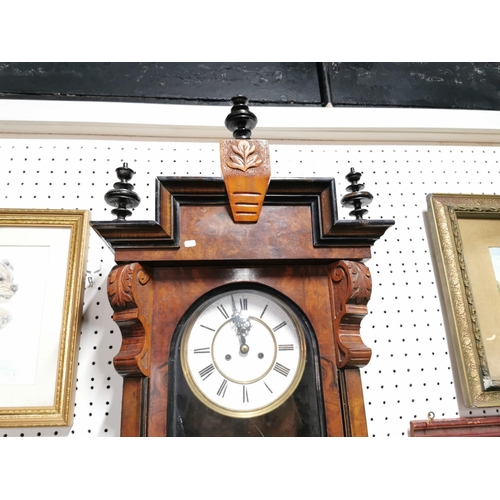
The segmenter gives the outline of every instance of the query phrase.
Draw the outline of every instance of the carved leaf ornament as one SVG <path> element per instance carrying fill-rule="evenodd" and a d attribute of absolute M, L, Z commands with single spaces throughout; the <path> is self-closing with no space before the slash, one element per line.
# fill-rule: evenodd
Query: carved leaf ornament
<path fill-rule="evenodd" d="M 133 302 L 132 287 L 132 279 L 134 268 L 134 264 L 121 266 L 114 269 L 110 274 L 108 280 L 108 292 L 111 304 L 113 307 L 122 309 L 126 307 L 126 305 Z"/>
<path fill-rule="evenodd" d="M 235 154 L 229 157 L 231 161 L 227 161 L 226 165 L 231 168 L 240 170 L 244 172 L 250 168 L 258 167 L 262 164 L 262 160 L 254 153 L 256 149 L 255 145 L 250 146 L 250 144 L 246 141 L 242 140 L 236 145 L 232 144 L 231 149 Z"/>

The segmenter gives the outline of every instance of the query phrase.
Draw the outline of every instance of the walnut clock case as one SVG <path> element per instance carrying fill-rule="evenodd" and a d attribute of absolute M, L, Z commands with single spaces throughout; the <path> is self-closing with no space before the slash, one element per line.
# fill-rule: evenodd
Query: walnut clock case
<path fill-rule="evenodd" d="M 355 220 L 338 220 L 334 179 L 269 179 L 269 157 L 266 142 L 250 140 L 250 130 L 255 124 L 244 98 L 237 97 L 226 123 L 236 139 L 221 142 L 222 179 L 161 177 L 156 180 L 157 200 L 156 221 L 128 221 L 127 217 L 140 200 L 128 182 L 133 174 L 126 166 L 117 170 L 120 180 L 105 197 L 114 206 L 115 222 L 92 222 L 92 226 L 114 251 L 116 264 L 108 278 L 108 296 L 123 337 L 121 349 L 113 361 L 118 372 L 124 377 L 121 436 L 366 436 L 367 430 L 359 368 L 370 362 L 371 350 L 364 345 L 359 332 L 371 293 L 371 276 L 364 262 L 371 256 L 371 247 L 394 222 L 385 220 L 364 220 L 361 204 L 371 201 L 369 193 L 360 191 L 359 174 L 353 171 L 347 176 L 351 184 L 341 203 L 354 207 Z"/>

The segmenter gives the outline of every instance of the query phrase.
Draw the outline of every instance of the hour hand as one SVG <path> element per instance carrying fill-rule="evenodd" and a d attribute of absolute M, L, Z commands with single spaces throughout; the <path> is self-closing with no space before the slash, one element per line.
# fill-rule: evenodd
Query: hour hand
<path fill-rule="evenodd" d="M 231 296 L 233 313 L 232 314 L 232 322 L 238 336 L 240 343 L 240 352 L 245 354 L 249 351 L 249 347 L 246 343 L 246 335 L 248 334 L 251 327 L 252 326 L 250 320 L 246 317 L 241 315 L 241 311 L 236 308 L 235 302 L 233 296 Z"/>
<path fill-rule="evenodd" d="M 238 314 L 233 320 L 236 330 L 236 332 L 240 341 L 240 352 L 244 354 L 248 353 L 249 347 L 246 341 L 246 337 L 249 332 L 252 325 L 251 324 L 249 319 Z"/>
<path fill-rule="evenodd" d="M 240 351 L 243 355 L 244 354 L 248 353 L 249 349 L 248 343 L 247 345 L 246 342 L 246 334 L 238 334 L 240 342 Z"/>

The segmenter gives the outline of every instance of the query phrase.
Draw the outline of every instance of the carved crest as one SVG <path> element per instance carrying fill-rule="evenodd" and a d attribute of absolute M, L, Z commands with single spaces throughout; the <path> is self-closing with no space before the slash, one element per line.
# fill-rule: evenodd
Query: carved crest
<path fill-rule="evenodd" d="M 269 147 L 267 141 L 262 140 L 242 139 L 220 140 L 221 170 L 225 185 L 234 222 L 254 223 L 258 221 L 270 179 Z"/>
<path fill-rule="evenodd" d="M 255 152 L 256 148 L 255 144 L 250 145 L 248 141 L 244 140 L 240 140 L 236 144 L 232 143 L 231 148 L 234 154 L 229 156 L 229 160 L 225 163 L 228 167 L 240 170 L 244 172 L 250 168 L 259 167 L 262 163 L 262 161 Z"/>

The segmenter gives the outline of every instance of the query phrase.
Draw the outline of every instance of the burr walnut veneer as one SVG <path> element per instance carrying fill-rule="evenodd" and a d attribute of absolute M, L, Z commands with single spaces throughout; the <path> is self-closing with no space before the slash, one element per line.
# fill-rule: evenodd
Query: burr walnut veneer
<path fill-rule="evenodd" d="M 116 264 L 109 276 L 108 293 L 115 320 L 121 329 L 123 344 L 113 363 L 124 379 L 121 432 L 123 436 L 258 436 L 366 436 L 367 430 L 359 368 L 369 363 L 371 352 L 360 337 L 360 322 L 366 314 L 371 291 L 370 273 L 364 262 L 370 258 L 372 245 L 394 221 L 378 220 L 338 220 L 334 181 L 330 179 L 271 179 L 258 221 L 254 223 L 234 223 L 222 179 L 161 178 L 157 179 L 157 212 L 155 221 L 92 222 L 92 226 L 114 251 Z M 254 288 L 275 294 L 288 303 L 306 332 L 307 352 L 303 380 L 289 399 L 268 414 L 246 419 L 220 415 L 200 403 L 186 384 L 180 362 L 180 339 L 195 305 L 200 304 L 216 290 L 230 290 L 240 288 Z"/>

